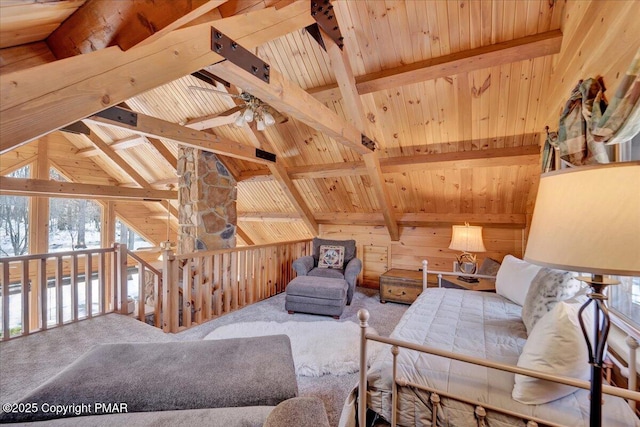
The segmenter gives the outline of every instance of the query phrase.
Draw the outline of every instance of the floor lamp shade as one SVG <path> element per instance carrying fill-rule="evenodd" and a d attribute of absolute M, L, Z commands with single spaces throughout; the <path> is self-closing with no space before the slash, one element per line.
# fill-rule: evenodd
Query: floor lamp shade
<path fill-rule="evenodd" d="M 617 283 L 603 275 L 640 275 L 640 162 L 625 162 L 589 167 L 578 167 L 544 174 L 541 178 L 524 259 L 530 262 L 558 269 L 590 273 L 590 277 L 579 277 L 591 287 L 588 299 L 580 308 L 578 318 L 588 348 L 591 370 L 590 427 L 602 427 L 602 374 L 606 345 L 610 324 L 604 290 L 607 285 Z M 593 305 L 593 335 L 589 334 L 583 312 Z"/>
<path fill-rule="evenodd" d="M 640 162 L 624 162 L 590 167 L 580 167 L 544 174 L 541 178 L 524 258 L 529 262 L 558 269 L 596 274 L 625 275 L 640 275 Z"/>

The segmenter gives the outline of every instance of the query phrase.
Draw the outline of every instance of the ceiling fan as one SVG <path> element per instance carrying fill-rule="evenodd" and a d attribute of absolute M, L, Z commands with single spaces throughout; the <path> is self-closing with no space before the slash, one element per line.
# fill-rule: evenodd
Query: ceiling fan
<path fill-rule="evenodd" d="M 288 118 L 277 111 L 263 101 L 247 92 L 243 92 L 238 95 L 215 89 L 189 85 L 188 89 L 197 90 L 208 92 L 214 92 L 241 100 L 246 104 L 241 113 L 236 119 L 234 124 L 240 127 L 255 120 L 257 131 L 264 131 L 267 127 L 275 125 L 277 123 L 284 123 L 288 121 Z"/>

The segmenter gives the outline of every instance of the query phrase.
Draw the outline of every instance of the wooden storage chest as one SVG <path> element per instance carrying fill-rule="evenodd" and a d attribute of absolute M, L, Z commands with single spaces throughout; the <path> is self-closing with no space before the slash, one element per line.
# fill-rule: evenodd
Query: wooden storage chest
<path fill-rule="evenodd" d="M 417 297 L 421 294 L 423 289 L 422 282 L 423 271 L 414 270 L 392 269 L 380 276 L 380 300 L 382 304 L 388 301 L 409 304 L 413 303 Z M 430 287 L 434 285 L 429 284 Z"/>

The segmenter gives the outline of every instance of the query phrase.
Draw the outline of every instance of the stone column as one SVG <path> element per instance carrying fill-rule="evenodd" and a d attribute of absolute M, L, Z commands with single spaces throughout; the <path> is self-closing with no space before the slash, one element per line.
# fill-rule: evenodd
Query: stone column
<path fill-rule="evenodd" d="M 179 179 L 179 213 L 178 254 L 221 249 L 236 247 L 235 230 L 237 223 L 236 201 L 237 195 L 236 182 L 226 168 L 213 153 L 190 148 L 180 147 L 178 157 L 177 172 Z"/>

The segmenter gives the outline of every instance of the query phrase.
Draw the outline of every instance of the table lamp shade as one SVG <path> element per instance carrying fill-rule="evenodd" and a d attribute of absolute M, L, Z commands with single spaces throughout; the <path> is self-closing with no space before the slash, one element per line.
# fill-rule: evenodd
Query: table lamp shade
<path fill-rule="evenodd" d="M 458 250 L 465 252 L 486 252 L 482 237 L 482 226 L 471 226 L 467 224 L 465 225 L 456 225 L 452 226 L 452 238 L 449 249 Z"/>
<path fill-rule="evenodd" d="M 626 162 L 605 165 L 571 168 L 542 175 L 540 182 L 524 259 L 533 263 L 559 269 L 597 274 L 626 275 L 640 275 L 640 162 Z"/>

